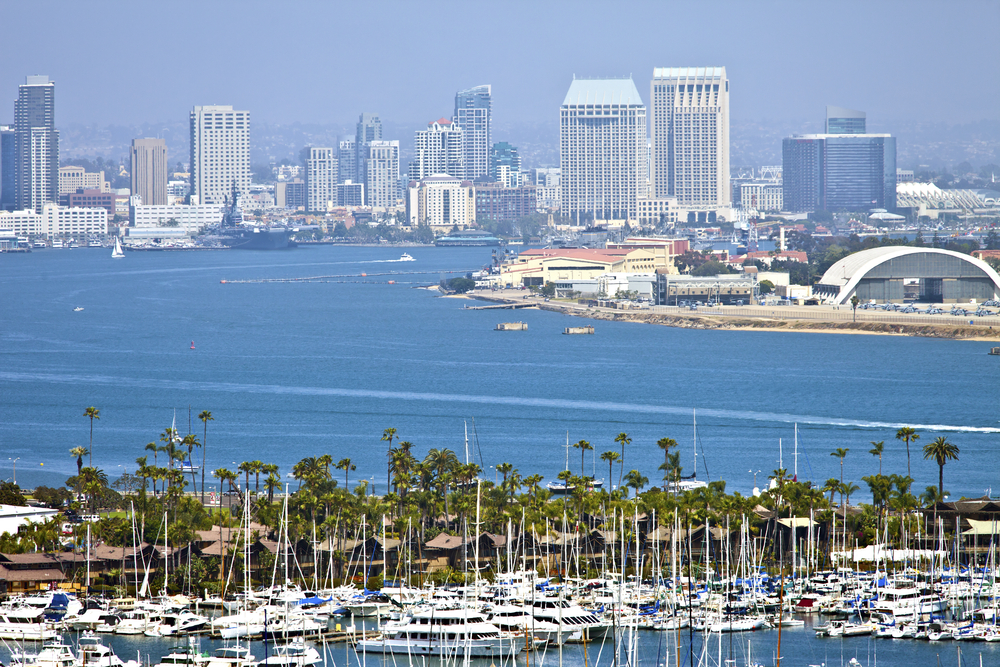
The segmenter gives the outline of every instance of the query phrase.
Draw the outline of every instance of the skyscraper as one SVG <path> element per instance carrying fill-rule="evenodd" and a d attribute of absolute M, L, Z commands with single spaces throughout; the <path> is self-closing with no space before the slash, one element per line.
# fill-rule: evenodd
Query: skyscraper
<path fill-rule="evenodd" d="M 495 181 L 502 183 L 508 187 L 518 187 L 521 183 L 521 163 L 517 148 L 506 142 L 500 142 L 493 145 L 490 150 L 489 163 L 489 177 Z"/>
<path fill-rule="evenodd" d="M 865 112 L 832 106 L 826 106 L 825 130 L 826 134 L 866 134 L 866 116 Z"/>
<path fill-rule="evenodd" d="M 595 219 L 635 219 L 637 214 L 637 198 L 645 192 L 646 168 L 646 109 L 631 78 L 617 79 L 573 79 L 560 110 L 561 207 L 566 215 L 593 214 Z"/>
<path fill-rule="evenodd" d="M 306 210 L 314 212 L 326 212 L 331 205 L 337 205 L 338 162 L 336 149 L 329 147 L 311 147 L 306 162 Z"/>
<path fill-rule="evenodd" d="M 338 157 L 338 182 L 343 183 L 347 181 L 354 181 L 357 173 L 356 164 L 357 157 L 355 149 L 355 141 L 352 137 L 339 142 Z"/>
<path fill-rule="evenodd" d="M 378 115 L 365 112 L 360 115 L 356 128 L 355 145 L 355 166 L 354 181 L 361 183 L 366 183 L 366 160 L 368 152 L 367 146 L 369 142 L 382 139 L 382 125 Z"/>
<path fill-rule="evenodd" d="M 2 125 L 0 129 L 0 210 L 14 210 L 15 206 L 15 133 L 12 126 Z"/>
<path fill-rule="evenodd" d="M 46 76 L 26 76 L 26 84 L 19 86 L 18 98 L 15 103 L 14 144 L 15 158 L 14 169 L 15 209 L 32 209 L 41 214 L 44 203 L 58 202 L 59 132 L 55 129 L 54 114 L 54 83 Z"/>
<path fill-rule="evenodd" d="M 896 149 L 895 138 L 887 134 L 816 134 L 795 136 L 783 140 L 783 209 L 790 212 L 833 211 L 861 212 L 877 208 L 894 210 L 896 206 Z"/>
<path fill-rule="evenodd" d="M 724 67 L 692 67 L 688 68 L 655 68 L 651 83 L 653 168 L 652 189 L 655 197 L 676 197 L 680 205 L 711 207 L 725 207 L 730 205 L 729 141 L 729 84 Z"/>
<path fill-rule="evenodd" d="M 399 141 L 374 140 L 368 143 L 367 168 L 367 177 L 365 191 L 368 206 L 379 207 L 388 207 L 397 205 L 399 185 Z"/>
<path fill-rule="evenodd" d="M 463 130 L 451 121 L 443 118 L 430 122 L 425 130 L 415 131 L 414 157 L 409 170 L 409 180 L 418 181 L 433 175 L 445 174 L 461 180 L 465 178 L 464 157 Z"/>
<path fill-rule="evenodd" d="M 251 182 L 249 147 L 250 115 L 249 111 L 235 111 L 232 106 L 195 106 L 190 115 L 191 149 L 191 203 L 224 205 L 234 186 L 239 191 L 247 191 Z"/>
<path fill-rule="evenodd" d="M 492 135 L 491 116 L 491 85 L 481 85 L 456 93 L 453 121 L 463 130 L 463 152 L 464 174 L 451 174 L 469 181 L 489 174 L 489 153 Z"/>
<path fill-rule="evenodd" d="M 131 147 L 130 191 L 132 196 L 139 195 L 143 205 L 167 205 L 167 152 L 165 140 L 156 138 L 133 139 Z"/>

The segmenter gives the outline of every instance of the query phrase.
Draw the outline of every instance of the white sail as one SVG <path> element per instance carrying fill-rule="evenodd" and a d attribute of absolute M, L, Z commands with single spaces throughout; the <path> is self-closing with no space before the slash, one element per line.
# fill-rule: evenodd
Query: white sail
<path fill-rule="evenodd" d="M 112 258 L 124 258 L 124 253 L 120 241 L 119 237 L 115 236 L 115 243 L 112 255 Z"/>

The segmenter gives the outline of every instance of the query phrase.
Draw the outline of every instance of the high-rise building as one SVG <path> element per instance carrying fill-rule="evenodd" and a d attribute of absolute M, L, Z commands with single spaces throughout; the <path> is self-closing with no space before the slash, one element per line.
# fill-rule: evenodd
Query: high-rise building
<path fill-rule="evenodd" d="M 154 205 L 161 206 L 167 204 L 167 187 L 168 177 L 167 150 L 165 140 L 156 138 L 142 138 L 132 140 L 131 151 L 130 188 L 131 196 L 139 195 L 143 205 Z"/>
<path fill-rule="evenodd" d="M 343 183 L 347 181 L 353 181 L 356 177 L 356 162 L 355 141 L 352 137 L 339 142 L 338 155 L 338 182 Z"/>
<path fill-rule="evenodd" d="M 506 142 L 498 142 L 491 147 L 489 165 L 489 177 L 495 181 L 502 183 L 507 187 L 517 187 L 521 185 L 521 163 L 517 148 Z"/>
<path fill-rule="evenodd" d="M 316 212 L 326 212 L 330 206 L 337 206 L 338 161 L 337 152 L 333 147 L 311 147 L 306 162 L 306 181 L 307 197 L 306 210 Z"/>
<path fill-rule="evenodd" d="M 361 183 L 366 183 L 366 158 L 368 153 L 367 144 L 373 141 L 382 140 L 382 124 L 377 114 L 364 112 L 360 116 L 356 127 L 355 146 L 355 166 L 354 181 Z"/>
<path fill-rule="evenodd" d="M 367 179 L 364 193 L 367 198 L 367 205 L 375 207 L 387 207 L 396 206 L 398 202 L 399 174 L 399 141 L 374 140 L 368 143 L 367 166 Z"/>
<path fill-rule="evenodd" d="M 241 192 L 247 191 L 251 182 L 250 159 L 250 111 L 235 111 L 232 106 L 195 106 L 190 115 L 191 151 L 190 171 L 192 204 L 224 204 L 234 188 Z"/>
<path fill-rule="evenodd" d="M 896 149 L 895 138 L 887 134 L 815 134 L 794 136 L 783 140 L 782 192 L 783 210 L 790 212 L 809 212 L 818 210 L 859 212 L 879 208 L 891 211 L 896 208 Z"/>
<path fill-rule="evenodd" d="M 866 134 L 866 116 L 865 112 L 832 106 L 826 106 L 825 134 Z"/>
<path fill-rule="evenodd" d="M 492 102 L 490 85 L 481 85 L 456 93 L 453 121 L 463 130 L 463 152 L 464 174 L 452 174 L 467 180 L 472 180 L 489 174 L 489 154 L 492 134 L 491 115 Z"/>
<path fill-rule="evenodd" d="M 646 109 L 631 78 L 616 79 L 573 79 L 560 110 L 561 207 L 564 216 L 592 215 L 594 219 L 636 219 L 638 197 L 645 192 L 646 170 Z"/>
<path fill-rule="evenodd" d="M 445 174 L 460 179 L 465 179 L 464 159 L 463 130 L 451 121 L 443 118 L 430 122 L 425 130 L 420 130 L 415 133 L 415 145 L 414 158 L 410 165 L 409 175 L 410 181 L 419 181 L 430 176 Z"/>
<path fill-rule="evenodd" d="M 676 197 L 680 206 L 727 207 L 730 203 L 729 138 L 729 84 L 724 67 L 683 67 L 679 68 L 655 68 L 651 85 L 652 120 L 651 124 L 653 163 L 652 194 L 657 197 Z"/>
<path fill-rule="evenodd" d="M 76 165 L 67 165 L 59 168 L 58 182 L 59 180 L 58 192 L 60 199 L 81 189 L 95 189 L 110 193 L 110 183 L 105 180 L 105 172 L 101 170 L 97 172 L 86 172 L 84 167 Z"/>
<path fill-rule="evenodd" d="M 15 103 L 15 168 L 15 208 L 20 209 L 32 209 L 40 214 L 45 203 L 58 202 L 59 131 L 55 129 L 55 85 L 47 76 L 26 76 L 26 84 L 19 86 L 18 98 Z"/>
<path fill-rule="evenodd" d="M 406 214 L 411 226 L 428 225 L 435 232 L 447 231 L 453 228 L 463 229 L 476 221 L 476 210 L 475 189 L 470 182 L 444 174 L 439 174 L 417 181 L 411 181 L 407 190 L 406 203 Z"/>
<path fill-rule="evenodd" d="M 15 166 L 16 162 L 15 141 L 15 134 L 13 126 L 0 125 L 0 210 L 15 210 Z"/>

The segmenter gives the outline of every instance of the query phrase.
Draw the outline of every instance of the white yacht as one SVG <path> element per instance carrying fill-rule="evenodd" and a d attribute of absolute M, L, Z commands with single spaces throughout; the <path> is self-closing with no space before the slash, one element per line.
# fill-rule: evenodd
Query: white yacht
<path fill-rule="evenodd" d="M 207 663 L 209 659 L 209 655 L 199 650 L 192 636 L 186 646 L 176 646 L 170 649 L 170 653 L 162 657 L 155 667 L 201 667 Z"/>
<path fill-rule="evenodd" d="M 45 609 L 27 606 L 21 606 L 11 607 L 5 606 L 0 608 L 0 640 L 31 641 L 46 641 L 58 639 L 59 637 L 52 624 L 44 621 Z"/>
<path fill-rule="evenodd" d="M 275 645 L 271 655 L 257 664 L 269 667 L 308 667 L 321 663 L 323 659 L 319 652 L 313 647 L 300 640 L 294 640 L 285 644 Z"/>
<path fill-rule="evenodd" d="M 250 652 L 250 648 L 235 646 L 237 647 L 219 648 L 215 651 L 205 664 L 206 667 L 253 667 L 256 662 L 256 658 Z"/>
<path fill-rule="evenodd" d="M 397 261 L 404 262 L 415 261 L 415 257 L 414 259 L 410 254 L 404 252 L 401 256 Z"/>
<path fill-rule="evenodd" d="M 158 617 L 152 615 L 147 611 L 139 609 L 123 613 L 120 620 L 115 627 L 114 634 L 127 635 L 140 635 L 144 634 L 149 630 L 159 625 L 160 621 Z"/>
<path fill-rule="evenodd" d="M 36 653 L 25 652 L 23 648 L 17 648 L 10 654 L 10 662 L 12 667 L 75 667 L 75 658 L 69 645 L 63 644 L 60 637 L 53 641 L 45 643 L 42 649 Z"/>
<path fill-rule="evenodd" d="M 562 636 L 559 632 L 559 626 L 552 623 L 534 618 L 530 612 L 523 607 L 514 605 L 494 605 L 485 609 L 487 620 L 497 626 L 501 631 L 516 634 L 526 634 L 553 644 L 560 644 L 570 633 L 570 629 L 564 625 Z"/>
<path fill-rule="evenodd" d="M 146 631 L 145 634 L 152 637 L 185 634 L 202 630 L 209 622 L 208 618 L 189 611 L 182 611 L 164 614 L 160 620 L 159 624 Z"/>
<path fill-rule="evenodd" d="M 524 638 L 501 632 L 497 626 L 489 622 L 482 613 L 465 608 L 447 609 L 430 608 L 403 617 L 400 621 L 387 624 L 378 638 L 358 641 L 357 648 L 364 652 L 401 654 L 413 656 L 496 658 L 516 655 L 524 646 Z"/>
<path fill-rule="evenodd" d="M 878 590 L 878 599 L 872 603 L 871 608 L 873 614 L 887 614 L 898 620 L 904 621 L 914 619 L 919 619 L 921 615 L 937 614 L 947 609 L 947 603 L 943 598 L 936 594 L 922 592 L 913 582 L 898 582 L 893 586 L 886 587 Z"/>
<path fill-rule="evenodd" d="M 530 609 L 532 616 L 537 620 L 547 622 L 571 631 L 571 634 L 563 640 L 571 643 L 599 641 L 603 640 L 611 629 L 611 624 L 607 621 L 575 604 L 568 601 L 552 597 L 542 597 L 532 601 Z"/>
<path fill-rule="evenodd" d="M 140 667 L 140 662 L 136 660 L 124 661 L 115 654 L 111 648 L 103 644 L 100 638 L 90 632 L 86 632 L 79 638 L 78 652 L 76 667 Z"/>

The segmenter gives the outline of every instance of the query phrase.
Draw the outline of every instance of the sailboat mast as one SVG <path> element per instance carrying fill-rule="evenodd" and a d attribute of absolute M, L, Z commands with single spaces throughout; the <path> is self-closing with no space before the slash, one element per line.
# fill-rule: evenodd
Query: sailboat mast
<path fill-rule="evenodd" d="M 569 440 L 568 429 L 566 435 L 566 444 L 565 448 L 566 452 L 565 457 L 565 470 L 569 470 L 568 460 L 569 456 Z"/>
<path fill-rule="evenodd" d="M 465 428 L 465 463 L 467 467 L 469 464 L 469 448 L 468 429 L 468 425 L 467 421 L 464 422 Z"/>
<path fill-rule="evenodd" d="M 697 410 L 693 409 L 693 444 L 694 462 L 693 475 L 692 479 L 697 479 L 697 432 L 696 411 Z"/>
<path fill-rule="evenodd" d="M 795 423 L 794 428 L 794 478 L 797 482 L 797 443 L 798 445 L 797 436 L 797 423 Z"/>

